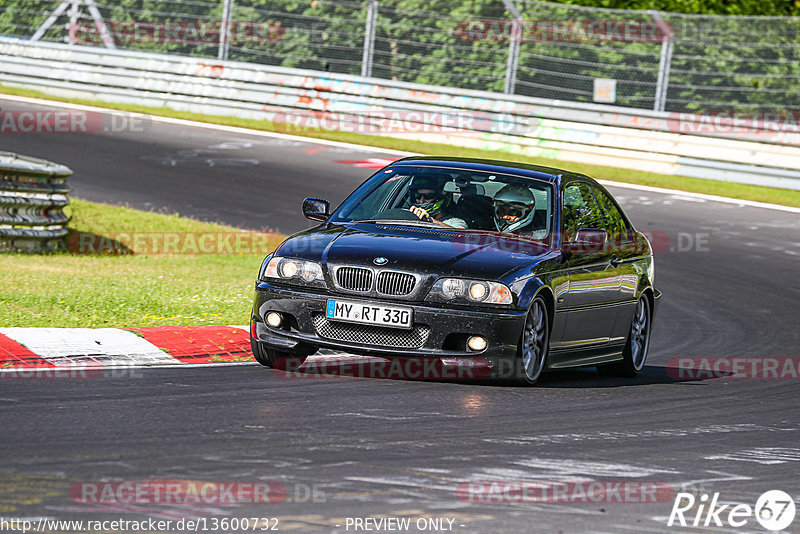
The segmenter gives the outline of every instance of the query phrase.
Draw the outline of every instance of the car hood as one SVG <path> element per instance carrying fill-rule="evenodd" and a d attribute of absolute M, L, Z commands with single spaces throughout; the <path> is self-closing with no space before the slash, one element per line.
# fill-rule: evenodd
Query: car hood
<path fill-rule="evenodd" d="M 359 265 L 412 272 L 425 275 L 454 276 L 479 279 L 500 280 L 510 272 L 524 270 L 530 273 L 530 269 L 546 257 L 552 256 L 552 250 L 535 242 L 514 238 L 505 238 L 495 233 L 481 233 L 449 231 L 426 227 L 393 226 L 389 224 L 353 223 L 345 225 L 329 225 L 301 233 L 287 240 L 277 252 L 278 255 L 319 261 L 329 268 L 340 265 Z M 376 258 L 386 258 L 386 264 L 375 263 Z"/>

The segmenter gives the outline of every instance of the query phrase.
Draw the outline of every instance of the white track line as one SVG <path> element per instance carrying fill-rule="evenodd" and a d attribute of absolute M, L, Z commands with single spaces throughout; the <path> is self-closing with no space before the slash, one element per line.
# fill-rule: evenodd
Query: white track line
<path fill-rule="evenodd" d="M 406 156 L 417 156 L 422 154 L 375 147 L 286 134 L 213 124 L 174 118 L 143 114 L 138 114 L 156 122 L 202 128 L 239 134 L 299 141 L 320 145 L 347 148 L 369 152 Z M 673 195 L 750 207 L 762 208 L 794 213 L 800 213 L 800 208 L 699 193 L 634 184 L 602 180 L 598 180 L 603 184 L 608 186 L 632 189 L 654 193 Z M 121 115 L 130 115 L 130 112 L 100 107 L 82 105 L 36 98 L 0 94 L 0 99 L 71 109 Z"/>
<path fill-rule="evenodd" d="M 632 189 L 649 192 L 672 195 L 680 199 L 679 197 L 689 197 L 685 200 L 694 199 L 712 201 L 733 204 L 740 206 L 763 208 L 789 212 L 794 213 L 800 213 L 800 208 L 773 204 L 727 197 L 662 188 L 628 183 L 603 180 L 597 180 L 604 185 L 608 186 Z"/>

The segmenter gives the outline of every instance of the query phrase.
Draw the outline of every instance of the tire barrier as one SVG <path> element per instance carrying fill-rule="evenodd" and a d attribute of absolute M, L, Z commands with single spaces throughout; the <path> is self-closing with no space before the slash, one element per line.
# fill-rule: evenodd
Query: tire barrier
<path fill-rule="evenodd" d="M 69 202 L 66 180 L 73 172 L 66 166 L 34 158 L 6 152 L 0 152 L 0 252 L 22 251 L 27 252 L 42 252 L 55 250 L 63 246 L 67 231 L 66 224 L 70 218 L 62 211 Z"/>

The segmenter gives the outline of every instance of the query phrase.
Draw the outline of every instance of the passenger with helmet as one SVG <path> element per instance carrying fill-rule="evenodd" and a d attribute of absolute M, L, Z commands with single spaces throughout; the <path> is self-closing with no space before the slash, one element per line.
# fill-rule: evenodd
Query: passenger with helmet
<path fill-rule="evenodd" d="M 456 228 L 468 228 L 465 220 L 456 216 L 453 210 L 453 197 L 444 192 L 444 184 L 448 179 L 444 177 L 419 176 L 414 178 L 408 193 L 408 201 L 411 206 L 409 210 L 422 220 Z"/>
<path fill-rule="evenodd" d="M 530 189 L 522 184 L 508 184 L 498 191 L 493 200 L 494 218 L 497 231 L 511 233 L 530 232 L 536 229 L 531 227 L 535 214 L 535 198 Z"/>

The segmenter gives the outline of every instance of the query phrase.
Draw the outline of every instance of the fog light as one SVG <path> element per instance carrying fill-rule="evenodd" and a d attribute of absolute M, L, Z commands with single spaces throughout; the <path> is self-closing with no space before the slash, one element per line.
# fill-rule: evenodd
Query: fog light
<path fill-rule="evenodd" d="M 280 326 L 283 320 L 282 314 L 275 312 L 269 312 L 266 317 L 266 321 L 271 327 L 276 328 Z"/>
<path fill-rule="evenodd" d="M 481 351 L 485 349 L 487 345 L 486 339 L 480 336 L 473 336 L 468 339 L 467 344 L 470 350 L 475 351 Z"/>

